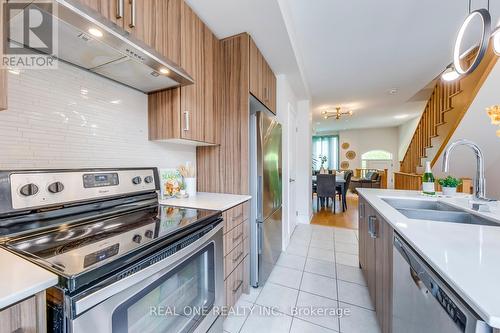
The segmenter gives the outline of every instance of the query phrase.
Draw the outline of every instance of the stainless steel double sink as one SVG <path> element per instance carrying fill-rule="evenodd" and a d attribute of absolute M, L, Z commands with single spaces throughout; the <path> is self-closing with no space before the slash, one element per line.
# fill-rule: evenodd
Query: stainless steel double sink
<path fill-rule="evenodd" d="M 381 199 L 405 216 L 411 219 L 429 220 L 442 222 L 446 222 L 481 225 L 492 226 L 500 226 L 500 223 L 490 220 L 463 210 L 458 209 L 447 204 L 438 201 L 411 199 L 387 198 L 383 198 Z"/>

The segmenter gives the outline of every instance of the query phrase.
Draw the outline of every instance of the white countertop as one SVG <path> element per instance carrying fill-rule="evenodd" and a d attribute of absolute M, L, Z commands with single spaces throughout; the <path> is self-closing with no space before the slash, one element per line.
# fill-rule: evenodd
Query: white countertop
<path fill-rule="evenodd" d="M 427 262 L 462 298 L 485 321 L 494 328 L 500 328 L 500 227 L 473 225 L 456 223 L 409 219 L 380 198 L 386 197 L 422 199 L 427 200 L 441 201 L 481 216 L 500 221 L 500 206 L 498 202 L 491 204 L 492 213 L 479 213 L 472 211 L 469 207 L 469 198 L 433 198 L 425 197 L 416 191 L 406 191 L 371 189 L 358 189 L 359 194 L 363 197 L 377 210 L 380 215 L 392 225 L 396 232 L 402 236 Z"/>
<path fill-rule="evenodd" d="M 0 265 L 1 269 L 0 280 L 0 309 L 7 307 L 13 304 L 51 287 L 58 283 L 58 277 L 54 274 L 16 255 L 4 249 L 0 249 Z"/>
<path fill-rule="evenodd" d="M 196 196 L 185 198 L 177 199 L 179 198 L 174 198 L 162 200 L 158 200 L 161 205 L 169 205 L 182 207 L 204 209 L 224 211 L 236 206 L 247 201 L 251 199 L 251 196 L 247 195 L 241 195 L 218 193 L 198 192 Z"/>

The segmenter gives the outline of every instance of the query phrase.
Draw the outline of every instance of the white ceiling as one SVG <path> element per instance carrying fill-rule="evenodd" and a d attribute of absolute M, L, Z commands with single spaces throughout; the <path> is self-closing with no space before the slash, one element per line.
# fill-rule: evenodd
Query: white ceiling
<path fill-rule="evenodd" d="M 456 34 L 467 13 L 468 0 L 377 0 L 346 1 L 340 0 L 186 0 L 213 31 L 220 38 L 246 31 L 250 33 L 275 72 L 289 76 L 293 88 L 300 99 L 311 95 L 313 108 L 313 126 L 320 131 L 389 126 L 396 126 L 421 113 L 430 92 L 426 87 L 451 62 L 453 45 Z M 322 119 L 321 110 L 333 110 L 338 105 L 351 108 L 355 114 L 346 120 Z M 500 14 L 500 2 L 491 1 L 491 11 L 495 24 Z M 487 0 L 473 0 L 472 9 L 486 6 Z M 390 89 L 398 89 L 396 94 L 389 94 Z M 395 119 L 399 115 L 408 115 L 403 119 Z"/>

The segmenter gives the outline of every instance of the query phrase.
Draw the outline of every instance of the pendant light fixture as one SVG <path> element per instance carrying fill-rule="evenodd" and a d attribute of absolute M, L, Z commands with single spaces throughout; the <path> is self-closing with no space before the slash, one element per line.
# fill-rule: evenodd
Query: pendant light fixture
<path fill-rule="evenodd" d="M 453 62 L 455 70 L 458 74 L 465 75 L 474 71 L 478 66 L 482 60 L 487 50 L 491 33 L 491 16 L 489 12 L 489 0 L 488 1 L 488 8 L 482 8 L 477 10 L 471 11 L 471 0 L 469 0 L 469 13 L 459 30 L 455 43 L 453 55 Z M 464 36 L 472 21 L 477 18 L 481 19 L 482 28 L 479 49 L 474 59 L 468 68 L 464 68 L 461 62 L 461 52 L 460 52 Z"/>

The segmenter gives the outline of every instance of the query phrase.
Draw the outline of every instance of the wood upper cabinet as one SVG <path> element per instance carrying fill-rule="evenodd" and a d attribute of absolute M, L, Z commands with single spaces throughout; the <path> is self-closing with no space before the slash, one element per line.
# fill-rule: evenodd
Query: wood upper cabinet
<path fill-rule="evenodd" d="M 181 0 L 169 0 L 169 2 L 176 1 L 180 10 L 180 65 L 194 80 L 194 84 L 170 90 L 149 94 L 149 140 L 186 140 L 198 142 L 202 144 L 217 144 L 215 120 L 215 93 L 217 81 L 215 77 L 216 69 L 216 54 L 219 48 L 219 42 L 212 32 L 198 17 L 188 5 Z M 176 36 L 166 36 L 171 39 Z M 167 45 L 173 43 L 167 40 Z"/>
<path fill-rule="evenodd" d="M 7 71 L 4 69 L 0 69 L 0 111 L 8 109 L 7 108 L 7 93 L 8 95 L 7 86 Z M 3 29 L 3 24 L 4 23 L 0 24 L 0 54 L 3 54 L 3 42 L 4 44 L 3 37 L 4 36 Z M 4 18 L 3 17 L 3 5 L 4 5 L 3 1 L 0 1 L 0 17 Z"/>
<path fill-rule="evenodd" d="M 276 115 L 276 78 L 270 67 L 258 49 L 254 41 L 250 37 L 250 45 L 249 49 L 250 59 L 250 93 L 262 103 L 272 112 Z"/>
<path fill-rule="evenodd" d="M 163 56 L 177 64 L 180 64 L 180 53 L 181 47 L 180 42 L 181 6 L 182 0 L 78 0 L 83 4 L 96 11 L 109 20 L 128 32 L 133 36 L 155 50 Z"/>
<path fill-rule="evenodd" d="M 391 332 L 392 326 L 392 259 L 393 239 L 394 233 L 393 228 L 360 196 L 359 207 L 359 260 L 367 285 L 380 327 L 384 333 Z"/>
<path fill-rule="evenodd" d="M 204 81 L 204 37 L 205 31 L 203 23 L 188 5 L 184 4 L 181 11 L 181 66 L 193 79 L 195 83 L 181 88 L 181 114 L 182 138 L 197 141 L 204 141 L 203 127 L 204 123 L 204 104 L 205 100 Z"/>
<path fill-rule="evenodd" d="M 110 21 L 123 28 L 125 5 L 125 1 L 129 0 L 77 0 L 88 7 L 99 13 Z"/>

